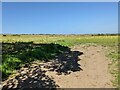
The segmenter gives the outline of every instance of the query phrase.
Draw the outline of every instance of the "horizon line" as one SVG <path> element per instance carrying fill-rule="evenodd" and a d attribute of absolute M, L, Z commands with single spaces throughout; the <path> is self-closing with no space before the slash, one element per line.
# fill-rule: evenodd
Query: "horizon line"
<path fill-rule="evenodd" d="M 19 34 L 15 33 L 17 34 L 13 33 L 15 34 L 9 33 L 3 33 L 5 34 L 0 34 L 1 35 L 97 35 L 101 34 L 105 35 L 109 34 L 107 35 L 112 34 L 120 34 L 120 33 L 95 33 L 91 34 L 93 33 L 89 34 L 91 33 L 85 34 L 53 34 L 55 33 L 51 34 L 41 34 L 29 33 L 25 33 Z"/>

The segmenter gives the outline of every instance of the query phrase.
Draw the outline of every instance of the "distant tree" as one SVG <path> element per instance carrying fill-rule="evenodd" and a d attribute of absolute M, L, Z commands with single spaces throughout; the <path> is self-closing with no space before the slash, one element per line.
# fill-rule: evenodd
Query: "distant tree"
<path fill-rule="evenodd" d="M 2 36 L 7 36 L 5 34 Z"/>

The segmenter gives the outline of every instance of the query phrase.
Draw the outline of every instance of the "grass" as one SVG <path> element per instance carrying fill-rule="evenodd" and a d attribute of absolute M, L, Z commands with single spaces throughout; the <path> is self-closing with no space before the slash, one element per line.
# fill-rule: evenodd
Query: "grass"
<path fill-rule="evenodd" d="M 6 36 L 2 36 L 2 42 L 10 42 L 8 43 L 17 42 L 26 42 L 41 43 L 55 43 L 66 46 L 70 46 L 78 44 L 94 43 L 102 45 L 110 45 L 108 46 L 112 45 L 112 46 L 116 44 L 118 44 L 118 36 L 96 36 L 84 35 L 86 36 L 82 35 L 83 36 L 79 35 L 24 35 L 18 36 L 8 35 Z"/>
<path fill-rule="evenodd" d="M 118 78 L 120 80 L 118 69 L 119 65 L 117 64 L 119 64 L 118 61 L 118 57 L 120 54 L 118 54 L 118 47 L 109 47 L 109 49 L 107 53 L 107 57 L 110 58 L 110 62 L 111 62 L 109 65 L 110 72 L 113 76 L 114 78 L 115 76 L 115 80 L 113 82 L 112 80 L 113 86 L 118 87 Z"/>
<path fill-rule="evenodd" d="M 3 57 L 2 65 L 0 65 L 0 69 L 2 70 L 3 74 L 3 78 L 5 78 L 9 76 L 9 75 L 13 73 L 13 71 L 18 69 L 24 65 L 24 64 L 29 62 L 29 63 L 35 60 L 41 60 L 46 61 L 53 58 L 58 54 L 64 52 L 64 50 L 70 47 L 71 46 L 83 44 L 94 44 L 101 45 L 107 47 L 109 47 L 109 50 L 107 56 L 108 57 L 111 59 L 112 63 L 112 65 L 114 64 L 115 69 L 118 65 L 117 62 L 118 58 L 118 54 L 117 49 L 119 48 L 117 48 L 119 44 L 118 41 L 118 36 L 116 35 L 105 35 L 101 36 L 95 35 L 5 35 L 1 35 L 2 39 L 1 42 L 3 43 L 7 43 L 2 46 L 4 52 L 2 57 Z M 116 85 L 118 82 L 117 83 L 118 77 L 115 75 L 118 75 L 117 71 L 112 69 L 111 68 L 113 74 L 116 78 L 115 82 L 112 82 Z M 47 44 L 42 46 L 41 45 L 37 47 L 31 46 L 30 47 L 31 43 L 36 44 Z M 28 44 L 25 44 L 26 43 Z M 119 79 L 120 81 L 120 78 Z"/>
<path fill-rule="evenodd" d="M 57 56 L 59 54 L 64 52 L 70 48 L 63 46 L 62 46 L 58 44 L 52 44 L 54 43 L 48 44 L 35 44 L 31 42 L 15 42 L 13 43 L 2 43 L 3 50 L 3 54 L 2 56 L 3 60 L 2 61 L 2 65 L 0 66 L 3 74 L 3 79 L 8 77 L 11 73 L 12 75 L 12 71 L 16 70 L 23 66 L 24 64 L 29 63 L 29 64 L 33 61 L 38 60 L 47 62 L 48 61 L 51 59 L 54 59 L 56 55 Z"/>

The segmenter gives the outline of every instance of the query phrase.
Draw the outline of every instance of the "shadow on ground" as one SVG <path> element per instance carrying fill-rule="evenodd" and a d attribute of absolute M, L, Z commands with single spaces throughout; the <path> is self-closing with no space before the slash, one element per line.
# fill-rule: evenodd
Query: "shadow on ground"
<path fill-rule="evenodd" d="M 71 73 L 72 72 L 83 70 L 80 68 L 80 64 L 78 64 L 78 61 L 81 60 L 77 57 L 83 54 L 83 52 L 75 51 L 70 51 L 72 50 L 68 47 L 59 45 L 60 44 L 52 44 L 54 43 L 48 44 L 35 44 L 32 42 L 16 42 L 14 43 L 2 43 L 2 44 L 3 64 L 2 68 L 3 75 L 1 75 L 5 78 L 8 77 L 10 73 L 6 73 L 8 69 L 8 71 L 13 70 L 19 70 L 19 71 L 20 72 L 19 75 L 14 78 L 15 79 L 8 80 L 6 85 L 4 85 L 3 89 L 14 88 L 50 88 L 54 88 L 58 87 L 54 81 L 53 79 L 46 75 L 45 74 L 46 71 L 42 70 L 41 67 L 47 68 L 48 70 L 57 72 L 58 75 L 60 75 L 63 73 L 66 75 Z M 38 60 L 44 61 L 45 64 L 36 66 L 35 67 L 31 67 L 32 62 Z M 22 67 L 24 67 L 24 69 L 25 70 L 21 71 L 19 69 Z M 51 63 L 48 63 L 49 62 Z"/>
<path fill-rule="evenodd" d="M 52 80 L 54 78 L 50 78 L 47 74 L 46 76 L 45 73 L 46 71 L 41 70 L 41 69 L 38 65 L 37 67 L 31 68 L 23 68 L 25 69 L 18 74 L 20 75 L 18 75 L 14 78 L 7 81 L 7 83 L 3 86 L 2 90 L 4 90 L 11 89 L 9 90 L 14 89 L 21 89 L 19 90 L 23 89 L 27 89 L 32 88 L 36 89 L 39 88 L 37 89 L 41 88 L 54 89 L 60 87 L 54 82 L 56 81 Z"/>

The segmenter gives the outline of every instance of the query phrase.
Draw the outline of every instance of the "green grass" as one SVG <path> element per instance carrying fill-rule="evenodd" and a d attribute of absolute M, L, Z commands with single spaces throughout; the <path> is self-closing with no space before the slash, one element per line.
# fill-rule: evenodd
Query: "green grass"
<path fill-rule="evenodd" d="M 55 43 L 66 46 L 72 46 L 78 44 L 94 43 L 102 45 L 113 46 L 117 44 L 118 44 L 118 36 L 98 36 L 82 35 L 22 35 L 18 36 L 8 35 L 6 36 L 2 36 L 2 42 L 11 42 L 9 43 L 14 42 L 30 42 L 32 41 L 34 43 Z"/>
<path fill-rule="evenodd" d="M 7 78 L 9 75 L 13 73 L 13 71 L 18 69 L 24 65 L 24 64 L 29 63 L 29 64 L 33 61 L 38 60 L 47 62 L 48 61 L 51 59 L 52 59 L 56 58 L 54 57 L 61 53 L 66 52 L 64 51 L 69 50 L 69 48 L 64 46 L 62 46 L 58 44 L 52 44 L 54 43 L 48 44 L 35 44 L 31 42 L 17 42 L 13 43 L 4 43 L 2 44 L 3 50 L 3 57 L 2 55 L 3 60 L 2 61 L 2 65 L 0 65 L 1 68 L 0 69 L 1 70 L 2 70 L 3 75 L 3 79 Z"/>
<path fill-rule="evenodd" d="M 118 61 L 118 57 L 120 54 L 118 54 L 118 47 L 109 47 L 109 50 L 107 52 L 107 57 L 110 58 L 111 65 L 110 63 L 109 65 L 110 72 L 113 76 L 114 78 L 115 76 L 115 80 L 113 82 L 112 80 L 113 86 L 118 87 L 118 80 L 120 80 L 118 69 L 119 65 Z"/>
<path fill-rule="evenodd" d="M 10 43 L 8 44 L 10 45 L 6 44 L 3 46 L 3 50 L 7 52 L 3 54 L 3 58 L 2 65 L 0 65 L 0 70 L 2 70 L 3 74 L 3 78 L 5 78 L 9 76 L 9 75 L 13 73 L 13 71 L 18 69 L 24 65 L 24 64 L 29 62 L 29 63 L 35 60 L 39 60 L 43 61 L 48 60 L 53 58 L 58 54 L 64 52 L 65 49 L 70 47 L 71 46 L 83 44 L 95 44 L 105 46 L 110 48 L 110 51 L 108 51 L 108 55 L 107 56 L 111 59 L 112 63 L 116 63 L 118 55 L 116 51 L 115 52 L 117 45 L 118 47 L 118 36 L 114 35 L 112 36 L 108 35 L 110 36 L 105 35 L 103 36 L 80 35 L 10 35 L 2 36 L 1 34 L 2 38 L 1 42 L 6 43 Z M 37 47 L 29 46 L 32 41 L 35 44 L 47 44 L 48 46 L 45 45 Z M 113 75 L 117 75 L 117 74 L 116 70 L 114 73 L 116 73 Z M 22 42 L 25 43 L 29 43 L 27 44 L 21 44 Z M 12 51 L 13 52 L 8 52 L 8 51 Z M 115 79 L 117 80 L 118 78 Z M 113 48 L 113 52 L 112 50 Z M 114 81 L 116 82 L 118 81 Z"/>

